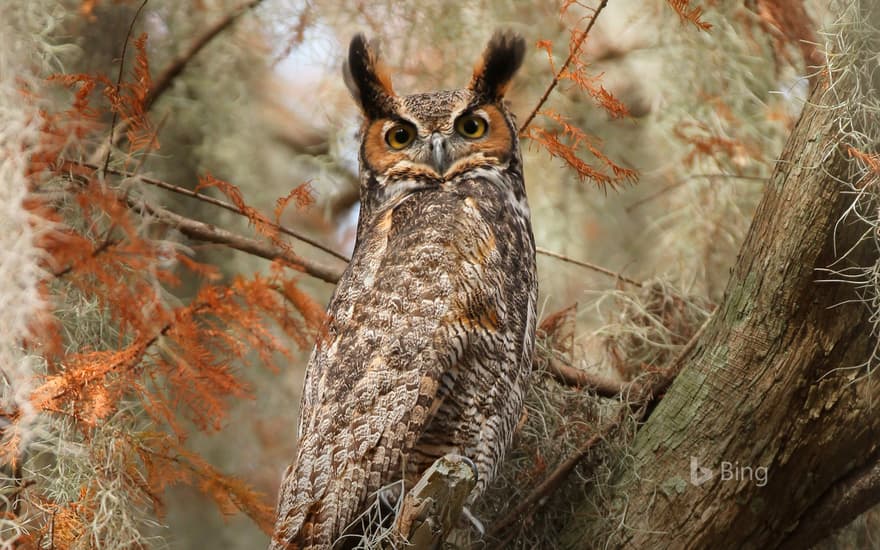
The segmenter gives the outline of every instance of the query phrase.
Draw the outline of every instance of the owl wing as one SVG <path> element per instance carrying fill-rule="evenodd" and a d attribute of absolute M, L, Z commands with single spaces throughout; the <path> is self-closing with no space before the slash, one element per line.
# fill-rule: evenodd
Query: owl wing
<path fill-rule="evenodd" d="M 488 249 L 496 242 L 487 222 L 476 235 L 472 227 L 450 230 L 450 224 L 426 229 L 423 216 L 417 231 L 405 220 L 420 220 L 416 213 L 400 211 L 415 206 L 406 202 L 379 215 L 368 242 L 360 243 L 329 307 L 328 336 L 316 347 L 307 369 L 300 429 L 300 445 L 295 465 L 285 475 L 280 498 L 275 547 L 328 547 L 359 514 L 371 494 L 403 473 L 403 456 L 410 450 L 442 402 L 437 393 L 443 373 L 453 369 L 478 332 L 470 318 L 484 319 L 492 305 L 482 277 Z M 449 208 L 461 209 L 462 201 L 453 201 Z"/>
<path fill-rule="evenodd" d="M 401 469 L 402 455 L 408 450 L 438 405 L 436 365 L 442 364 L 437 350 L 423 349 L 412 355 L 412 369 L 396 371 L 378 356 L 373 356 L 366 370 L 354 384 L 345 400 L 320 401 L 304 407 L 305 419 L 296 464 L 296 470 L 287 474 L 282 491 L 282 499 L 294 504 L 289 509 L 283 531 L 293 536 L 307 548 L 311 545 L 326 548 L 340 535 L 362 509 L 370 495 L 384 485 L 391 471 Z M 314 364 L 318 373 L 320 363 L 333 361 L 332 356 L 319 353 Z M 317 392 L 320 396 L 322 382 L 339 373 L 330 374 L 334 370 L 328 369 L 318 382 Z"/>

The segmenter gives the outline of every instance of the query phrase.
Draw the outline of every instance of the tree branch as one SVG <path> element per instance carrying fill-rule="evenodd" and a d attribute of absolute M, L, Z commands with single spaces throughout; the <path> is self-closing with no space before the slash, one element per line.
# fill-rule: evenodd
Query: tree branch
<path fill-rule="evenodd" d="M 571 50 L 568 57 L 562 66 L 546 89 L 536 105 L 519 129 L 519 134 L 523 135 L 551 93 L 555 88 L 569 66 L 579 53 L 581 48 L 601 11 L 606 7 L 608 0 L 602 0 L 595 10 L 587 25 L 585 30 Z"/>
<path fill-rule="evenodd" d="M 214 38 L 234 23 L 244 13 L 260 4 L 264 0 L 247 0 L 232 10 L 194 40 L 187 50 L 172 61 L 154 82 L 144 101 L 144 111 L 149 110 L 155 102 L 170 86 L 177 77 L 181 74 L 192 59 Z"/>
<path fill-rule="evenodd" d="M 640 206 L 655 199 L 672 190 L 685 184 L 689 181 L 698 178 L 722 178 L 746 180 L 757 181 L 766 181 L 767 177 L 747 176 L 733 174 L 715 173 L 707 174 L 694 174 L 688 177 L 683 180 L 672 183 L 649 195 L 625 207 L 625 212 L 629 213 Z"/>
<path fill-rule="evenodd" d="M 136 178 L 149 185 L 155 186 L 172 192 L 190 197 L 203 202 L 217 206 L 242 216 L 247 216 L 244 212 L 233 204 L 186 188 L 168 183 L 164 181 L 121 170 L 107 169 L 107 173 L 123 177 Z M 348 262 L 349 258 L 341 254 L 313 239 L 283 225 L 268 222 L 267 225 L 280 232 L 306 243 L 343 261 Z M 93 164 L 66 159 L 62 159 L 61 169 L 71 166 L 84 167 L 96 171 L 98 167 Z"/>
<path fill-rule="evenodd" d="M 601 442 L 615 437 L 619 430 L 632 419 L 640 423 L 647 415 L 655 398 L 665 391 L 680 369 L 681 363 L 676 359 L 671 367 L 661 372 L 652 373 L 638 380 L 619 387 L 618 395 L 625 400 L 611 420 L 604 424 L 571 455 L 561 463 L 523 500 L 505 516 L 494 524 L 487 534 L 488 538 L 497 538 L 514 524 L 533 514 L 546 503 L 548 496 L 558 489 L 571 473 L 589 454 L 592 449 Z"/>
<path fill-rule="evenodd" d="M 864 512 L 880 502 L 880 453 L 876 453 L 866 465 L 856 469 L 834 485 L 800 517 L 797 528 L 780 547 L 781 550 L 796 550 L 802 548 L 808 548 L 831 535 L 837 530 L 847 525 Z"/>
<path fill-rule="evenodd" d="M 658 397 L 663 394 L 684 366 L 684 358 L 698 342 L 709 322 L 710 316 L 684 346 L 665 369 L 650 373 L 632 382 L 624 384 L 615 384 L 607 389 L 616 391 L 608 397 L 618 396 L 624 401 L 614 418 L 603 426 L 580 446 L 577 451 L 559 465 L 517 506 L 505 516 L 494 524 L 488 534 L 489 537 L 497 537 L 512 525 L 523 518 L 533 514 L 564 481 L 580 462 L 586 458 L 591 450 L 601 441 L 611 439 L 630 418 L 641 423 L 649 416 Z M 577 378 L 581 375 L 568 372 L 567 375 Z M 579 373 L 584 372 L 567 367 Z M 592 383 L 599 382 L 593 378 Z"/>
<path fill-rule="evenodd" d="M 237 214 L 246 217 L 245 213 L 234 204 L 179 186 L 157 179 L 130 172 L 108 168 L 105 172 L 122 177 L 137 178 L 144 183 L 154 186 L 210 204 L 220 207 Z M 616 272 L 595 264 L 571 258 L 562 254 L 536 246 L 536 252 L 575 265 L 601 273 L 641 288 L 643 284 Z M 308 244 L 347 263 L 349 258 L 312 238 L 280 224 L 270 222 L 266 224 L 278 231 Z M 61 159 L 60 169 L 68 169 L 72 166 L 98 170 L 95 164 L 67 159 Z"/>
<path fill-rule="evenodd" d="M 149 215 L 176 228 L 187 237 L 197 240 L 225 245 L 244 252 L 270 260 L 282 260 L 305 273 L 329 283 L 335 284 L 340 278 L 342 270 L 330 267 L 320 263 L 294 254 L 267 243 L 244 237 L 206 223 L 188 218 L 156 206 L 152 206 L 141 200 L 137 201 L 129 199 L 128 204 L 131 209 L 143 215 Z"/>
<path fill-rule="evenodd" d="M 607 275 L 615 278 L 627 283 L 641 288 L 644 284 L 624 276 L 621 274 L 591 263 L 571 258 L 562 254 L 545 249 L 540 247 L 536 247 L 536 252 L 548 256 Z"/>

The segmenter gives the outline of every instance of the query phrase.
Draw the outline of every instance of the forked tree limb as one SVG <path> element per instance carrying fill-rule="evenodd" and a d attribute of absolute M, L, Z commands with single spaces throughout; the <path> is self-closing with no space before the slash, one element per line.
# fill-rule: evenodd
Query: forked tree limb
<path fill-rule="evenodd" d="M 628 459 L 606 486 L 607 519 L 618 528 L 604 530 L 608 548 L 776 548 L 805 524 L 843 475 L 872 478 L 873 473 L 854 470 L 880 447 L 880 417 L 876 413 L 880 376 L 857 368 L 868 363 L 877 341 L 870 319 L 871 307 L 861 302 L 851 283 L 821 279 L 820 270 L 839 265 L 844 251 L 847 266 L 873 266 L 879 261 L 877 250 L 862 238 L 872 230 L 853 216 L 847 217 L 855 200 L 846 183 L 853 177 L 840 131 L 861 120 L 840 120 L 842 101 L 858 101 L 854 80 L 836 80 L 833 86 L 815 86 L 772 174 L 737 259 L 723 299 L 706 328 L 684 358 L 684 368 L 636 436 Z M 600 527 L 571 522 L 562 535 L 562 548 L 579 548 L 586 533 L 596 533 Z M 689 465 L 695 460 L 715 475 L 699 483 L 691 481 Z M 586 505 L 574 511 L 574 517 L 588 517 L 593 509 Z M 766 468 L 765 483 L 749 476 L 758 468 Z"/>

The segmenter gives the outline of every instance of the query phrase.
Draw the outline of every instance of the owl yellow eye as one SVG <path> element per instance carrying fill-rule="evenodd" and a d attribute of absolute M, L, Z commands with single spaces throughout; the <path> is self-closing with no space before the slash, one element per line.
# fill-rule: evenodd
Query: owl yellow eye
<path fill-rule="evenodd" d="M 485 133 L 487 128 L 487 124 L 484 119 L 474 115 L 466 115 L 457 119 L 455 125 L 456 131 L 461 135 L 470 139 L 476 139 L 482 137 Z"/>
<path fill-rule="evenodd" d="M 416 133 L 415 128 L 408 124 L 398 123 L 391 127 L 387 132 L 385 136 L 385 139 L 389 146 L 397 150 L 402 149 L 411 144 L 415 137 Z"/>

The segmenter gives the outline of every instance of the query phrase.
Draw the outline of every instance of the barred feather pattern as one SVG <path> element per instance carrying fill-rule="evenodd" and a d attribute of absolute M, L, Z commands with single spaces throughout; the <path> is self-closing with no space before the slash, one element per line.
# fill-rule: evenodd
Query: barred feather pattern
<path fill-rule="evenodd" d="M 478 483 L 473 499 L 493 477 L 512 438 L 519 417 L 534 344 L 536 290 L 533 241 L 527 215 L 510 191 L 497 185 L 510 179 L 507 173 L 485 170 L 493 178 L 465 175 L 458 180 L 408 194 L 393 207 L 379 211 L 365 227 L 371 238 L 360 243 L 329 307 L 329 331 L 310 359 L 304 393 L 297 467 L 286 472 L 279 508 L 289 510 L 276 526 L 276 548 L 284 548 L 295 534 L 305 548 L 327 548 L 366 506 L 370 494 L 401 477 L 405 455 L 407 488 L 435 459 L 451 451 L 470 457 L 478 468 Z"/>

